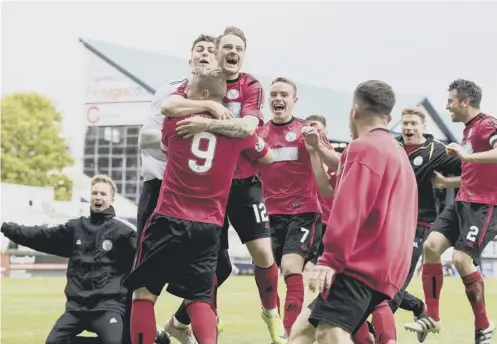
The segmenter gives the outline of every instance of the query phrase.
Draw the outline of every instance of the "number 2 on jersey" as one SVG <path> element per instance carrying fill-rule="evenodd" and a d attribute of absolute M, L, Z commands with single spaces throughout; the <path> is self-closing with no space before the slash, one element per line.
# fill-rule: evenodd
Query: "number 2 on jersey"
<path fill-rule="evenodd" d="M 189 167 L 193 172 L 200 173 L 204 173 L 210 170 L 212 167 L 213 160 L 217 142 L 217 138 L 214 134 L 207 132 L 202 132 L 194 135 L 192 140 L 191 147 L 191 153 L 198 159 L 189 159 L 188 163 Z M 205 148 L 201 150 L 201 142 L 204 141 Z M 203 163 L 199 163 L 199 160 L 204 160 Z"/>

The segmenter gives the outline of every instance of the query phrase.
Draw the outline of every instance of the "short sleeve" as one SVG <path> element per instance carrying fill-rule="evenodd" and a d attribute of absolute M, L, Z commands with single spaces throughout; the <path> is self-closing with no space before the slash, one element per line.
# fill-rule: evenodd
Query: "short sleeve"
<path fill-rule="evenodd" d="M 255 134 L 243 140 L 244 148 L 243 153 L 249 160 L 255 161 L 265 156 L 268 152 L 268 147 L 264 140 L 257 135 Z"/>
<path fill-rule="evenodd" d="M 481 122 L 481 126 L 479 132 L 481 136 L 484 141 L 488 142 L 491 147 L 497 147 L 497 119 L 493 117 L 489 117 L 485 119 L 485 120 Z"/>
<path fill-rule="evenodd" d="M 244 92 L 244 96 L 241 108 L 241 118 L 249 115 L 259 117 L 259 126 L 264 125 L 264 117 L 262 112 L 262 108 L 264 104 L 264 95 L 263 86 L 258 81 L 254 81 L 247 86 L 247 90 Z"/>

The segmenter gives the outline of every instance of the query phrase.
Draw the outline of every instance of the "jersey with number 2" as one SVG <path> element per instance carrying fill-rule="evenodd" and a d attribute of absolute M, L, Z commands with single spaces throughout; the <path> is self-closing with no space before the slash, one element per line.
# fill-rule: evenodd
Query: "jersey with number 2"
<path fill-rule="evenodd" d="M 162 184 L 159 198 L 155 212 L 159 214 L 179 219 L 205 223 L 210 223 L 222 226 L 224 221 L 225 212 L 232 179 L 239 156 L 243 154 L 253 161 L 265 156 L 268 150 L 267 145 L 256 135 L 243 139 L 232 139 L 207 132 L 198 133 L 192 139 L 185 139 L 177 135 L 175 130 L 177 122 L 188 117 L 167 118 L 163 121 L 162 136 L 162 146 L 168 153 L 168 162 Z"/>

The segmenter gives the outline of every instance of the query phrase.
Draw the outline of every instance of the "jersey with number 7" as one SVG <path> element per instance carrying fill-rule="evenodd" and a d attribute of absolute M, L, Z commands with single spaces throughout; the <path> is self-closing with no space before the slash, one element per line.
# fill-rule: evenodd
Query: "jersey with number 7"
<path fill-rule="evenodd" d="M 227 202 L 233 176 L 240 153 L 252 160 L 264 159 L 269 151 L 265 142 L 256 135 L 243 139 L 233 139 L 206 132 L 199 133 L 190 139 L 184 139 L 176 134 L 176 123 L 188 117 L 170 118 L 166 117 L 163 122 L 162 135 L 162 147 L 167 152 L 168 160 L 155 213 L 179 219 L 198 222 L 215 224 L 221 226 L 223 225 Z"/>

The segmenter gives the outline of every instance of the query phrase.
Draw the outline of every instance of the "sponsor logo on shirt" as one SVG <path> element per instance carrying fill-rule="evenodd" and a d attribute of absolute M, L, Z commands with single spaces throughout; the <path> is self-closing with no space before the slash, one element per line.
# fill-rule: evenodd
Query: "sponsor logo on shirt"
<path fill-rule="evenodd" d="M 226 96 L 229 99 L 234 100 L 232 99 L 237 99 L 240 95 L 240 93 L 238 89 L 231 89 L 227 91 Z"/>
<path fill-rule="evenodd" d="M 240 118 L 241 118 L 241 103 L 237 102 L 224 102 L 223 104 L 226 108 L 232 112 L 235 117 Z"/>

